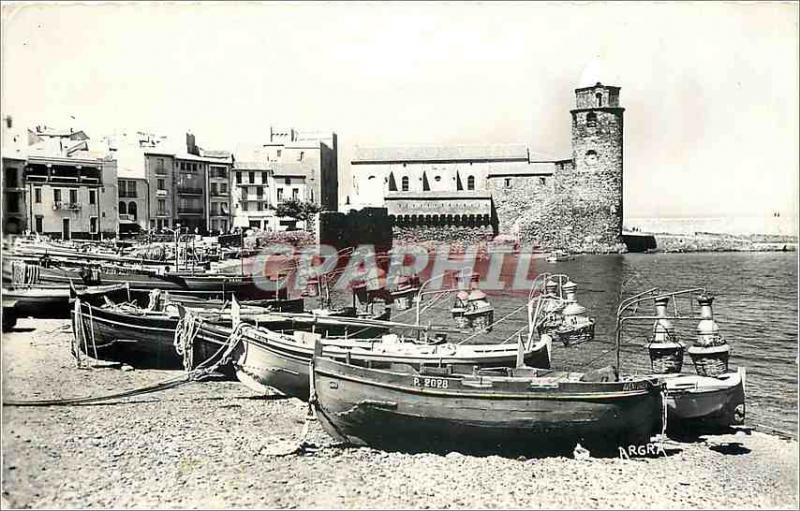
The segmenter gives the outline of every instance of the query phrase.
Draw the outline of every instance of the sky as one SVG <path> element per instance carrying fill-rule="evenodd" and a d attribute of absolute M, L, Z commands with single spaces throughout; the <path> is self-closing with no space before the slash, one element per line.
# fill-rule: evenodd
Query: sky
<path fill-rule="evenodd" d="M 527 143 L 534 152 L 558 158 L 571 158 L 569 109 L 574 108 L 574 88 L 599 82 L 621 87 L 621 104 L 625 107 L 624 192 L 625 217 L 691 217 L 780 215 L 796 217 L 798 197 L 798 3 L 607 3 L 603 2 L 461 3 L 169 3 L 59 4 L 4 2 L 2 18 L 2 111 L 18 125 L 76 126 L 95 138 L 116 129 L 140 129 L 175 135 L 191 129 L 204 148 L 229 149 L 267 141 L 269 125 L 335 131 L 339 137 L 340 196 L 349 194 L 349 160 L 355 146 Z"/>

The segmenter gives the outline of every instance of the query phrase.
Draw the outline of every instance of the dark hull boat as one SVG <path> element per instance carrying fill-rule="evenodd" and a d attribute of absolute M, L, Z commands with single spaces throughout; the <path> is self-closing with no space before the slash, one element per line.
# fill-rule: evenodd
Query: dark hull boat
<path fill-rule="evenodd" d="M 85 355 L 96 359 L 126 363 L 136 367 L 178 368 L 184 367 L 184 357 L 178 353 L 175 344 L 175 334 L 180 317 L 161 311 L 151 311 L 131 307 L 124 309 L 120 307 L 98 307 L 81 300 L 77 300 L 71 314 L 72 326 L 76 347 Z M 213 357 L 227 341 L 227 332 L 215 336 L 217 329 L 207 329 L 197 342 L 193 342 L 191 357 L 193 367 Z"/>
<path fill-rule="evenodd" d="M 309 364 L 313 357 L 315 336 L 304 333 L 289 335 L 263 329 L 247 328 L 242 331 L 241 341 L 234 355 L 237 376 L 242 383 L 258 392 L 266 392 L 267 388 L 273 388 L 287 395 L 307 400 L 309 395 Z M 326 355 L 344 360 L 349 359 L 356 363 L 366 365 L 392 362 L 409 364 L 414 367 L 452 365 L 470 369 L 475 366 L 482 367 L 511 367 L 517 363 L 519 352 L 517 345 L 500 344 L 455 345 L 451 344 L 423 345 L 406 342 L 385 342 L 382 338 L 348 339 L 336 339 L 316 334 L 322 341 Z M 550 368 L 550 340 L 545 340 L 531 346 L 521 353 L 525 363 L 539 367 Z"/>
<path fill-rule="evenodd" d="M 15 309 L 18 316 L 50 317 L 66 317 L 69 305 L 70 295 L 70 287 L 60 286 L 32 286 L 34 287 L 6 288 L 2 289 L 3 298 L 16 302 Z"/>
<path fill-rule="evenodd" d="M 572 451 L 578 443 L 596 453 L 616 453 L 618 446 L 641 445 L 660 430 L 662 407 L 662 386 L 653 380 L 644 379 L 622 382 L 587 382 L 576 379 L 571 374 L 520 368 L 506 370 L 506 376 L 483 376 L 480 370 L 468 375 L 451 373 L 445 370 L 417 371 L 407 366 L 390 365 L 383 369 L 361 367 L 320 356 L 314 358 L 313 376 L 317 416 L 326 432 L 339 441 L 385 449 L 415 452 L 426 451 L 438 452 L 457 451 L 482 454 L 547 454 Z"/>

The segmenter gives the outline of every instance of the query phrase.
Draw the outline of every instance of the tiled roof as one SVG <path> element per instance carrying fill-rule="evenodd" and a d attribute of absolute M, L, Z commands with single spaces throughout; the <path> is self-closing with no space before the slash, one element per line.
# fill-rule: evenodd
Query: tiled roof
<path fill-rule="evenodd" d="M 517 160 L 528 161 L 528 146 L 515 144 L 513 145 L 460 146 L 372 147 L 356 147 L 352 163 L 385 162 L 421 162 L 454 161 Z"/>

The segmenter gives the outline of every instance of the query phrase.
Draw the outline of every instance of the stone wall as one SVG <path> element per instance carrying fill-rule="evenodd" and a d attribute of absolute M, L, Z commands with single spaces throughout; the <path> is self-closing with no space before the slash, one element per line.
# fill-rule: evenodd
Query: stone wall
<path fill-rule="evenodd" d="M 454 244 L 458 243 L 469 244 L 481 241 L 491 241 L 495 235 L 491 226 L 471 227 L 441 226 L 421 226 L 407 227 L 393 226 L 393 237 L 395 242 L 400 243 L 447 243 Z"/>
<path fill-rule="evenodd" d="M 542 204 L 547 204 L 555 191 L 555 176 L 501 176 L 488 179 L 488 187 L 492 194 L 495 211 L 498 222 L 498 232 L 505 234 L 515 234 L 519 232 L 521 219 L 533 212 L 540 214 Z"/>

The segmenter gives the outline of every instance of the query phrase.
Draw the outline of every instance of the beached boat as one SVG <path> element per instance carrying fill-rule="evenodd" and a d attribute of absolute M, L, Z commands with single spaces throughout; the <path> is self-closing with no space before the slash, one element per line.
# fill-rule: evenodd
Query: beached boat
<path fill-rule="evenodd" d="M 673 326 L 673 322 L 689 321 L 698 322 L 696 331 L 698 339 L 703 339 L 710 333 L 718 337 L 718 327 L 714 321 L 711 309 L 711 300 L 703 287 L 673 292 L 663 292 L 654 288 L 624 300 L 618 307 L 617 318 L 617 357 L 625 323 L 633 322 L 654 321 L 653 332 L 647 343 L 653 373 L 650 377 L 657 378 L 666 383 L 669 424 L 670 430 L 689 430 L 697 432 L 744 424 L 746 412 L 746 370 L 741 366 L 735 371 L 727 370 L 727 359 L 720 373 L 710 373 L 707 366 L 694 361 L 697 374 L 682 373 L 685 346 Z M 697 318 L 691 303 L 684 303 L 687 299 L 692 302 L 696 293 L 702 315 Z M 656 313 L 641 313 L 640 307 L 652 303 Z M 667 311 L 670 299 L 674 301 L 672 312 Z"/>
<path fill-rule="evenodd" d="M 458 374 L 452 367 L 416 369 L 406 364 L 387 364 L 381 368 L 360 366 L 326 357 L 319 345 L 313 364 L 314 394 L 311 399 L 324 430 L 335 439 L 347 443 L 391 450 L 414 451 L 534 454 L 573 450 L 577 442 L 595 452 L 630 445 L 641 445 L 660 430 L 662 411 L 662 385 L 653 380 L 643 378 L 626 381 L 586 381 L 585 375 L 521 367 L 498 370 L 476 370 L 468 374 Z"/>
<path fill-rule="evenodd" d="M 31 287 L 11 287 L 2 289 L 3 298 L 15 301 L 15 310 L 18 316 L 53 317 L 65 317 L 69 305 L 70 291 L 68 287 L 60 286 L 33 286 Z"/>
<path fill-rule="evenodd" d="M 734 372 L 729 372 L 717 377 L 710 377 L 688 374 L 680 374 L 660 375 L 667 387 L 668 425 L 675 430 L 699 427 L 711 428 L 715 427 L 722 428 L 744 424 L 746 412 L 745 397 L 746 373 L 745 368 L 740 367 Z"/>
<path fill-rule="evenodd" d="M 264 392 L 270 387 L 285 394 L 305 400 L 309 393 L 309 363 L 313 357 L 314 341 L 319 338 L 324 345 L 326 355 L 340 359 L 350 359 L 364 364 L 396 362 L 418 367 L 426 365 L 435 366 L 456 365 L 464 368 L 481 367 L 510 367 L 516 365 L 521 353 L 516 344 L 480 344 L 458 345 L 447 343 L 430 345 L 401 341 L 396 334 L 388 334 L 379 338 L 369 337 L 360 340 L 356 337 L 348 339 L 326 337 L 308 332 L 296 332 L 290 335 L 268 330 L 264 328 L 243 328 L 241 334 L 241 344 L 234 354 L 237 377 L 248 387 L 258 392 Z M 528 364 L 540 367 L 550 367 L 550 338 L 545 338 L 523 349 L 520 357 Z M 408 327 L 412 325 L 389 324 L 394 327 Z"/>

